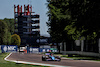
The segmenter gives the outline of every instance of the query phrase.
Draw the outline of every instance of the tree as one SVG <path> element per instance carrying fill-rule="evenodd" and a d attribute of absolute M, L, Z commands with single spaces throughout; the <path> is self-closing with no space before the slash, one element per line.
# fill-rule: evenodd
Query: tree
<path fill-rule="evenodd" d="M 11 41 L 12 45 L 18 45 L 19 46 L 21 42 L 21 39 L 19 35 L 15 34 L 14 33 L 11 37 Z"/>
<path fill-rule="evenodd" d="M 49 28 L 49 30 L 48 30 L 53 40 L 53 41 L 57 42 L 61 42 L 66 41 L 68 49 L 70 48 L 70 49 L 73 47 L 69 47 L 71 44 L 73 40 L 82 39 L 91 40 L 91 43 L 93 40 L 93 44 L 97 44 L 96 43 L 97 38 L 100 38 L 100 22 L 99 24 L 100 20 L 99 21 L 100 17 L 100 3 L 99 5 L 100 1 L 98 0 L 93 1 L 95 0 L 47 0 L 48 4 L 47 6 L 49 10 L 48 11 L 47 16 L 48 14 L 49 19 L 47 23 L 47 24 Z"/>
<path fill-rule="evenodd" d="M 98 33 L 99 33 L 99 28 L 100 24 L 97 22 L 100 22 L 99 18 L 100 20 L 100 14 L 99 16 L 100 12 L 99 14 L 100 10 L 99 6 L 100 8 L 99 1 L 99 0 L 94 1 L 90 0 L 69 0 L 69 7 L 68 7 L 71 14 L 71 22 L 69 22 L 74 24 L 72 25 L 75 29 L 76 28 L 77 31 L 81 32 L 83 30 L 85 31 L 81 33 L 81 36 L 87 37 L 88 36 L 94 35 L 95 38 L 94 31 L 97 35 L 98 36 L 100 37 Z"/>
<path fill-rule="evenodd" d="M 98 37 L 99 39 L 100 35 L 100 28 L 99 30 L 100 24 L 97 22 L 100 22 L 100 10 L 99 6 L 100 8 L 99 0 L 94 1 L 90 0 L 63 0 L 65 1 L 61 0 L 47 0 L 48 4 L 48 6 L 49 12 L 48 10 L 49 21 L 47 23 L 49 27 L 49 31 L 51 35 L 51 37 L 52 35 L 55 40 L 58 35 L 59 37 L 58 36 L 57 40 L 62 38 L 65 33 L 67 33 L 65 34 L 69 36 L 68 37 L 75 40 L 78 39 L 83 36 L 84 37 L 95 37 L 93 38 Z M 94 34 L 95 32 L 95 36 Z"/>
<path fill-rule="evenodd" d="M 70 17 L 67 13 L 67 16 L 64 11 L 65 9 L 63 8 L 69 4 L 67 2 L 66 4 L 67 0 L 65 0 L 65 2 L 64 2 L 61 0 L 47 0 L 48 2 L 48 8 L 49 10 L 47 14 L 48 14 L 49 18 L 48 22 L 47 23 L 48 27 L 49 25 L 49 32 L 53 40 L 53 41 L 57 42 L 61 42 L 65 40 L 67 35 L 66 35 L 64 30 L 66 26 L 68 23 Z M 68 11 L 67 9 L 66 12 Z M 65 19 L 66 19 L 66 20 L 65 21 Z"/>
<path fill-rule="evenodd" d="M 11 33 L 9 31 L 7 34 L 7 45 L 11 45 Z"/>
<path fill-rule="evenodd" d="M 1 19 L 0 22 L 0 33 L 1 31 L 0 36 L 0 40 L 1 44 L 8 45 L 12 44 L 11 43 L 11 34 L 15 33 L 14 32 L 14 19 L 10 19 L 4 18 L 6 19 Z"/>
<path fill-rule="evenodd" d="M 8 30 L 12 35 L 14 32 L 14 19 L 12 19 L 4 18 L 3 21 L 7 23 L 8 29 Z"/>
<path fill-rule="evenodd" d="M 5 22 L 0 20 L 0 42 L 1 46 L 2 44 L 6 45 L 7 43 L 7 35 L 8 29 L 6 28 L 8 28 L 6 23 Z"/>

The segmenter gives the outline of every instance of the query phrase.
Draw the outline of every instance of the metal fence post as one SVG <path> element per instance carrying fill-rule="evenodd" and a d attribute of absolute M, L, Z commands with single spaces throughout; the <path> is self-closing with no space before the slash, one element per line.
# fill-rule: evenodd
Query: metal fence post
<path fill-rule="evenodd" d="M 83 53 L 84 45 L 84 40 L 81 40 L 81 50 Z"/>
<path fill-rule="evenodd" d="M 66 51 L 66 42 L 64 42 L 64 51 Z"/>
<path fill-rule="evenodd" d="M 100 37 L 99 39 L 98 45 L 99 49 L 99 54 L 100 52 Z"/>

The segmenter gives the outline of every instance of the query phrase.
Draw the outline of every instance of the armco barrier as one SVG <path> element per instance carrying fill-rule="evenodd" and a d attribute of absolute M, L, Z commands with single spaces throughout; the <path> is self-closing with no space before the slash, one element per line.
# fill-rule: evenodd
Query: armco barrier
<path fill-rule="evenodd" d="M 47 52 L 52 51 L 53 52 L 57 52 L 57 49 L 53 50 L 52 50 L 49 48 L 36 48 L 30 47 L 27 49 L 27 53 L 34 53 L 43 52 Z"/>
<path fill-rule="evenodd" d="M 77 51 L 61 51 L 61 53 L 66 55 L 67 54 L 75 55 L 73 54 L 77 55 L 75 54 L 80 55 L 86 56 L 99 57 L 100 59 L 100 53 L 87 52 Z"/>
<path fill-rule="evenodd" d="M 14 45 L 1 45 L 2 54 L 4 52 L 17 52 L 18 47 Z"/>

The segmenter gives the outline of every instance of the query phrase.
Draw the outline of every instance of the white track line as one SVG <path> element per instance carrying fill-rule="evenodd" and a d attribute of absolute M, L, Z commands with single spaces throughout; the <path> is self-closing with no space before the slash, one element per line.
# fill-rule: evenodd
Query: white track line
<path fill-rule="evenodd" d="M 6 57 L 5 56 L 4 60 L 13 62 L 20 63 L 28 64 L 37 65 L 45 66 L 58 67 L 71 67 L 69 66 L 64 66 L 56 65 L 46 64 L 38 63 L 30 62 L 20 61 L 12 60 L 6 59 L 9 57 L 11 57 L 9 56 L 13 53 L 11 53 Z"/>
<path fill-rule="evenodd" d="M 11 53 L 6 57 L 3 59 L 7 61 L 8 59 L 7 58 L 13 53 Z"/>

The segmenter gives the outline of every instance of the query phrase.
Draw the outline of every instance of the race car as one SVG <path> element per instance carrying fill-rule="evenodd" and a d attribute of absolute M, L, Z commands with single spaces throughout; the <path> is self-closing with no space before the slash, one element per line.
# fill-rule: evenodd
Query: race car
<path fill-rule="evenodd" d="M 59 56 L 54 56 L 53 53 L 45 53 L 42 57 L 42 61 L 61 61 L 61 57 Z"/>

